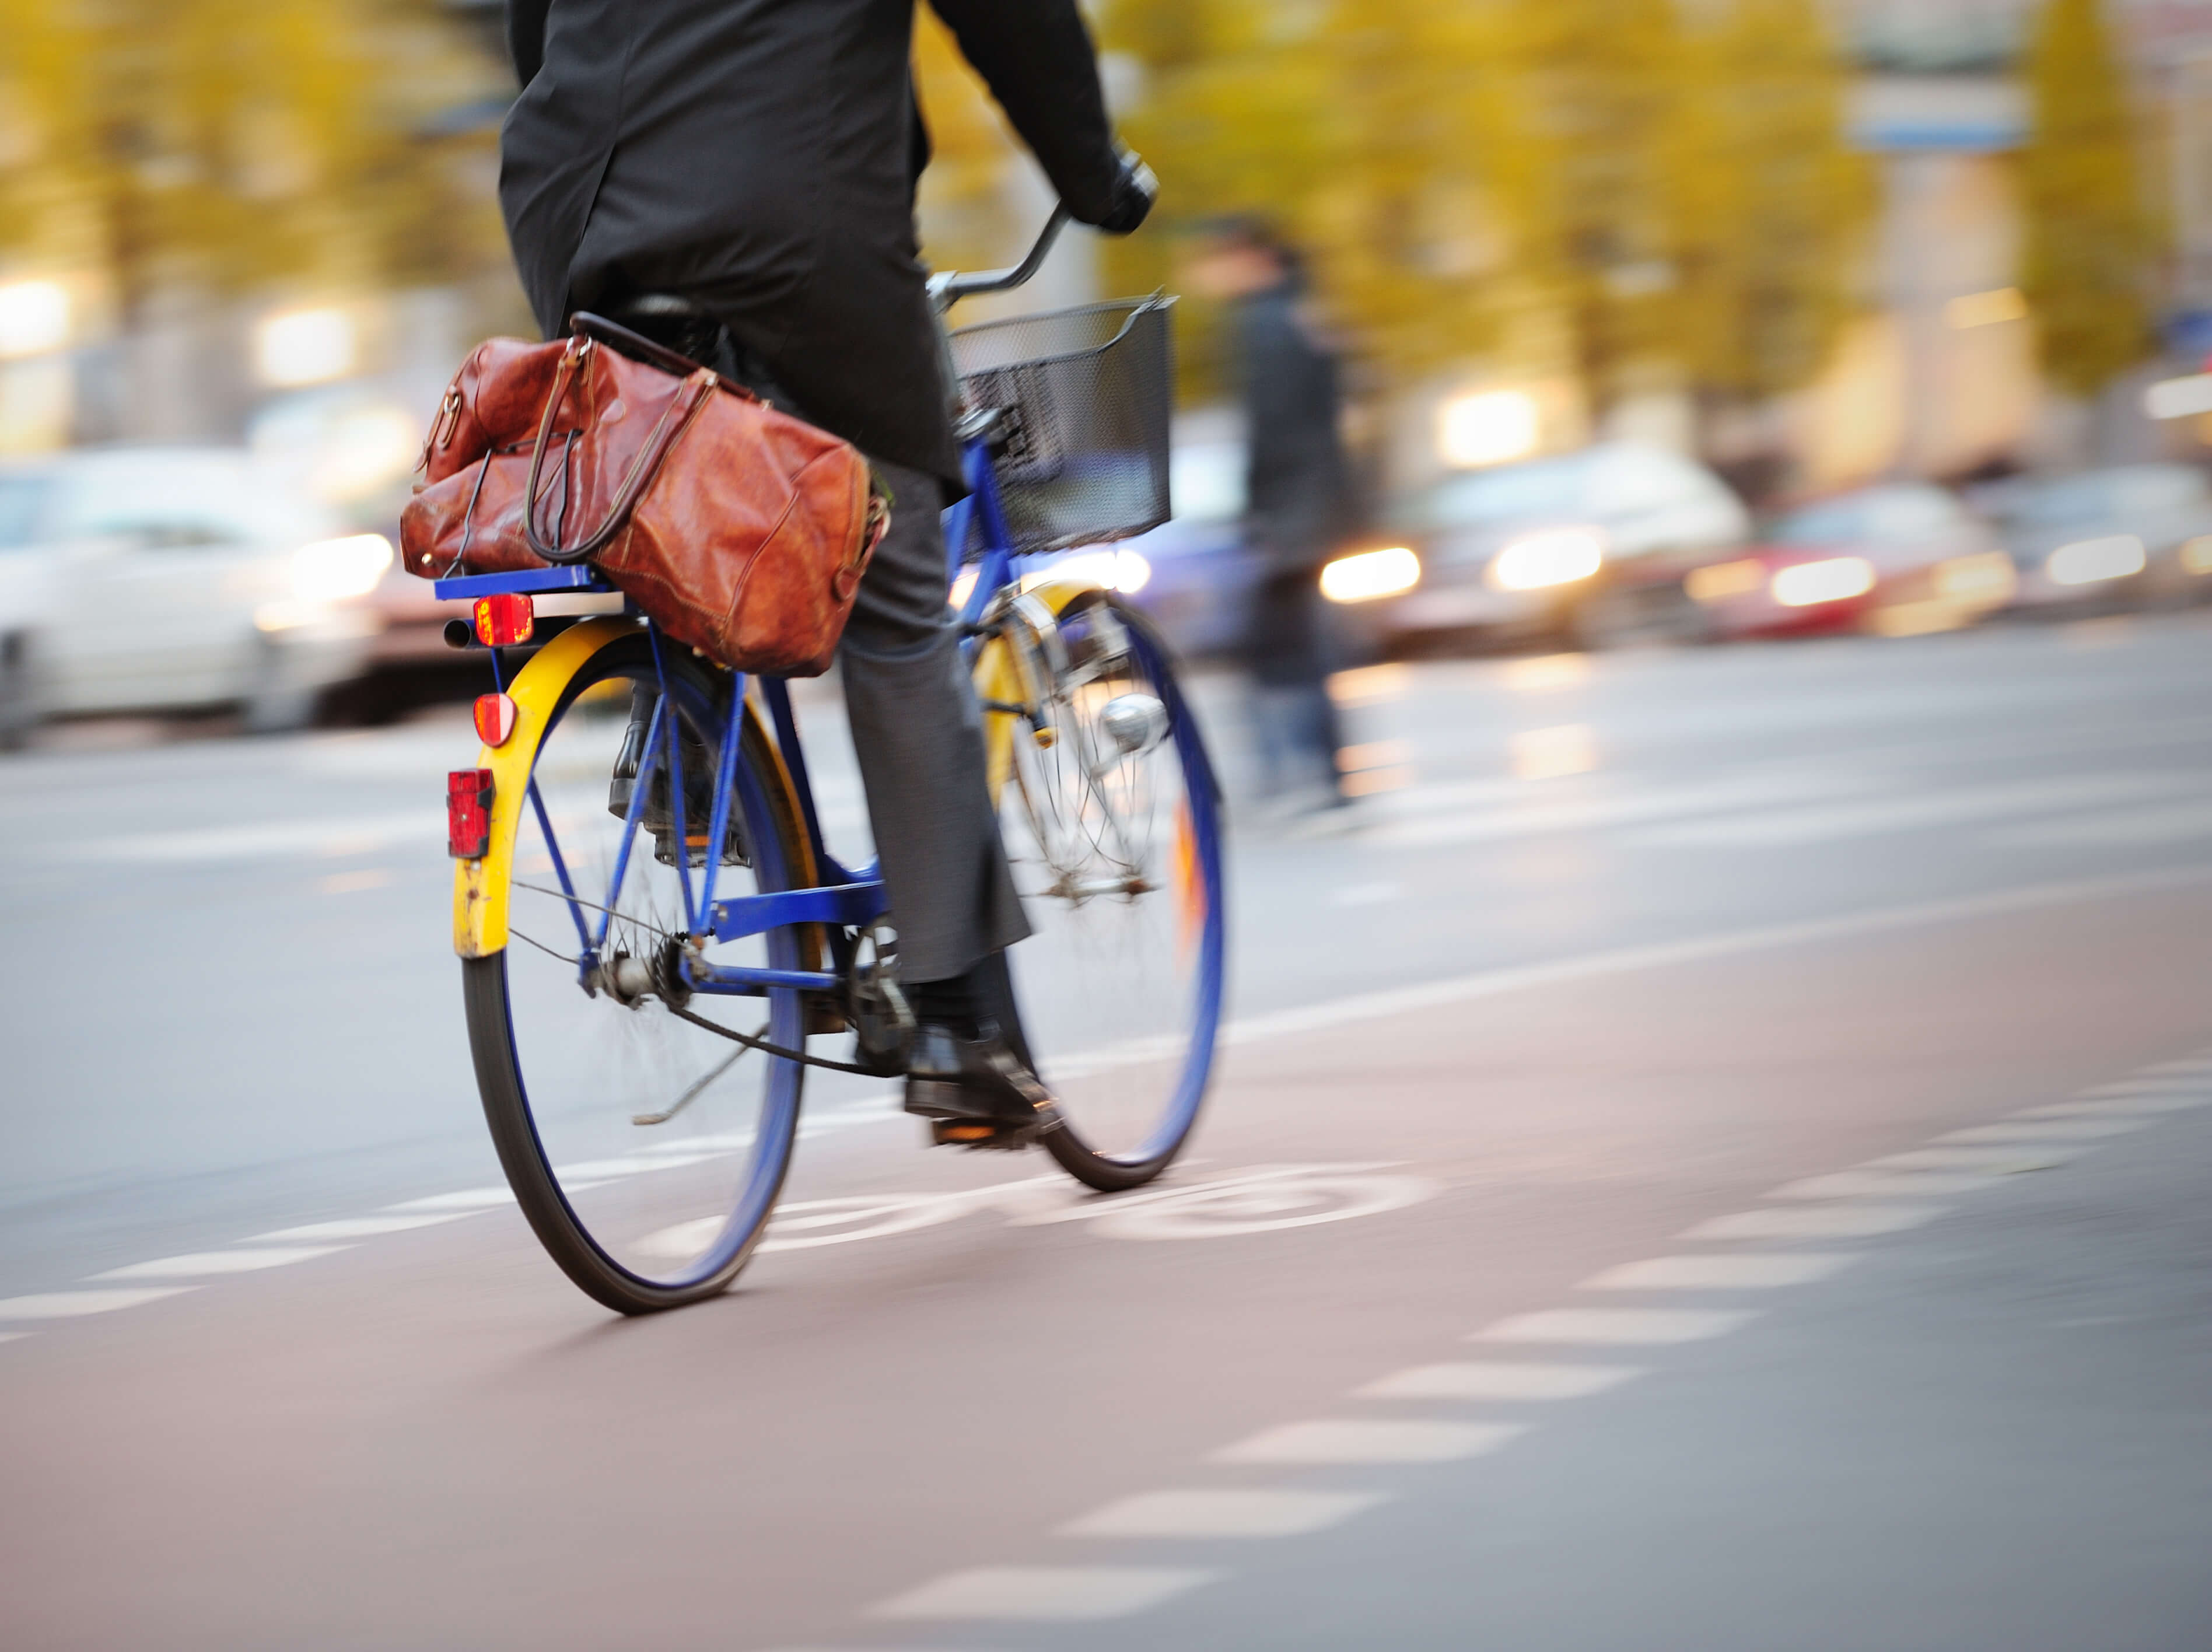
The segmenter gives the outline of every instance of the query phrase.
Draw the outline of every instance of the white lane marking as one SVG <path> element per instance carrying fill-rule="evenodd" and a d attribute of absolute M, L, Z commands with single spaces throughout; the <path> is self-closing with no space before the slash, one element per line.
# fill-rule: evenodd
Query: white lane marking
<path fill-rule="evenodd" d="M 552 1167 L 552 1174 L 565 1189 L 584 1181 L 599 1183 L 659 1169 L 677 1168 L 723 1155 L 663 1153 L 647 1157 L 627 1157 L 573 1163 Z"/>
<path fill-rule="evenodd" d="M 2154 1074 L 2173 1073 L 2191 1073 L 2212 1072 L 2212 1054 L 2201 1054 L 2147 1066 L 2142 1071 Z"/>
<path fill-rule="evenodd" d="M 1931 1139 L 1933 1145 L 2018 1143 L 2037 1144 L 2051 1141 L 2085 1141 L 2119 1136 L 2146 1127 L 2152 1121 L 2139 1118 L 2077 1119 L 2014 1121 L 1958 1129 Z"/>
<path fill-rule="evenodd" d="M 1757 1316 L 1757 1310 L 1723 1310 L 1604 1308 L 1540 1310 L 1509 1317 L 1465 1339 L 1471 1341 L 1607 1345 L 1668 1345 L 1711 1339 L 1731 1333 Z"/>
<path fill-rule="evenodd" d="M 438 1211 L 472 1211 L 492 1208 L 515 1203 L 515 1195 L 510 1187 L 501 1186 L 469 1189 L 404 1201 L 380 1207 L 391 1212 Z"/>
<path fill-rule="evenodd" d="M 753 1145 L 757 1133 L 748 1131 L 706 1133 L 660 1144 L 649 1144 L 639 1146 L 628 1157 L 654 1160 L 663 1157 L 685 1157 L 740 1151 Z"/>
<path fill-rule="evenodd" d="M 2142 1094 L 2056 1103 L 2025 1109 L 2015 1116 L 2021 1119 L 2051 1117 L 2109 1117 L 2118 1115 L 2157 1115 L 2185 1111 L 2212 1104 L 2212 1094 L 2188 1094 L 2176 1095 Z"/>
<path fill-rule="evenodd" d="M 1872 1236 L 1903 1231 L 1921 1225 L 1950 1207 L 1938 1205 L 1839 1203 L 1751 1210 L 1723 1216 L 1697 1224 L 1679 1236 L 1686 1239 L 1843 1238 Z"/>
<path fill-rule="evenodd" d="M 240 1243 L 258 1244 L 276 1242 L 313 1242 L 363 1238 L 409 1230 L 464 1219 L 473 1212 L 457 1211 L 405 1216 L 370 1217 L 336 1219 L 275 1230 L 251 1236 Z"/>
<path fill-rule="evenodd" d="M 78 1317 L 137 1306 L 199 1288 L 191 1285 L 129 1289 L 76 1291 L 33 1294 L 0 1299 L 0 1321 L 41 1320 Z"/>
<path fill-rule="evenodd" d="M 1857 804 L 1831 804 L 1694 823 L 1638 834 L 1638 840 L 1648 843 L 1705 847 L 1799 846 L 1841 839 L 2201 789 L 2195 777 L 2174 774 L 2137 774 L 2099 776 L 2080 775 L 2059 780 L 1973 787 Z"/>
<path fill-rule="evenodd" d="M 1989 841 L 2009 847 L 2109 846 L 2147 847 L 2166 844 L 2212 835 L 2212 803 L 2199 800 L 2157 807 L 2122 810 L 2011 827 L 1989 833 Z"/>
<path fill-rule="evenodd" d="M 1148 1609 L 1218 1577 L 1218 1572 L 1201 1569 L 1112 1566 L 1078 1567 L 985 1567 L 949 1574 L 875 1606 L 868 1615 L 879 1619 L 1084 1621 L 1117 1618 Z"/>
<path fill-rule="evenodd" d="M 1052 1202 L 1047 1209 L 1017 1212 L 1012 1224 L 1024 1226 L 1099 1220 L 1153 1206 L 1205 1201 L 1259 1184 L 1317 1178 L 1330 1180 L 1364 1177 L 1366 1173 L 1394 1168 L 1400 1161 L 1328 1163 L 1301 1163 L 1262 1164 L 1198 1183 L 1156 1187 L 1149 1191 L 1121 1194 L 1107 1199 L 1071 1189 L 1074 1200 Z M 1067 1188 L 1065 1178 L 1047 1175 L 1035 1181 Z"/>
<path fill-rule="evenodd" d="M 949 1193 L 895 1193 L 844 1196 L 785 1205 L 774 1215 L 762 1252 L 809 1248 L 903 1234 L 994 1209 L 1016 1227 L 1088 1221 L 1101 1236 L 1148 1241 L 1205 1238 L 1273 1231 L 1380 1213 L 1421 1201 L 1442 1190 L 1426 1179 L 1357 1175 L 1382 1167 L 1356 1163 L 1342 1166 L 1302 1164 L 1262 1166 L 1206 1182 L 1170 1186 L 1106 1200 L 1082 1194 L 1057 1174 L 1020 1179 Z M 669 1225 L 637 1242 L 647 1254 L 678 1259 L 696 1254 L 720 1232 L 726 1218 L 719 1213 Z"/>
<path fill-rule="evenodd" d="M 26 1339 L 33 1333 L 24 1332 L 0 1332 L 0 1342 Z"/>
<path fill-rule="evenodd" d="M 1378 1399 L 1421 1399 L 1493 1401 L 1536 1401 L 1579 1398 L 1604 1392 L 1644 1373 L 1641 1367 L 1501 1362 L 1467 1362 L 1412 1367 L 1354 1390 L 1354 1397 Z"/>
<path fill-rule="evenodd" d="M 1359 1419 L 1320 1419 L 1271 1428 L 1212 1454 L 1208 1461 L 1227 1464 L 1320 1465 L 1377 1465 L 1455 1461 L 1489 1453 L 1528 1430 L 1522 1424 Z"/>
<path fill-rule="evenodd" d="M 1812 1283 L 1831 1276 L 1857 1260 L 1856 1253 L 1778 1253 L 1763 1254 L 1683 1254 L 1658 1256 L 1607 1269 L 1578 1284 L 1579 1290 L 1769 1290 Z"/>
<path fill-rule="evenodd" d="M 1871 790 L 1879 783 L 1863 775 L 1816 773 L 1750 777 L 1698 786 L 1527 804 L 1454 816 L 1436 816 L 1393 822 L 1369 832 L 1368 841 L 1394 847 L 1422 847 L 1493 841 L 1547 833 L 1596 829 Z"/>
<path fill-rule="evenodd" d="M 1302 1535 L 1333 1527 L 1389 1499 L 1386 1493 L 1270 1490 L 1180 1490 L 1138 1494 L 1115 1501 L 1060 1528 L 1060 1536 L 1121 1538 L 1259 1538 Z"/>
<path fill-rule="evenodd" d="M 1770 1199 L 1808 1200 L 1842 1200 L 1939 1197 L 1966 1193 L 2002 1184 L 2004 1175 L 1960 1172 L 1894 1172 L 1850 1171 L 1810 1177 L 1783 1184 L 1761 1196 Z"/>
<path fill-rule="evenodd" d="M 1414 1176 L 1305 1175 L 1262 1181 L 1256 1179 L 1215 1187 L 1194 1187 L 1182 1195 L 1129 1211 L 1113 1206 L 1098 1214 L 1093 1230 L 1104 1236 L 1133 1241 L 1168 1241 L 1244 1236 L 1310 1226 L 1386 1212 L 1424 1201 L 1442 1190 L 1437 1183 Z"/>
<path fill-rule="evenodd" d="M 2204 1082 L 2200 1077 L 2176 1073 L 2163 1076 L 2138 1078 L 2113 1081 L 2094 1086 L 2081 1093 L 2083 1096 L 2092 1098 L 2145 1094 L 2160 1095 L 2195 1090 Z"/>
<path fill-rule="evenodd" d="M 2078 1145 L 2036 1142 L 2006 1147 L 1945 1146 L 1911 1150 L 1869 1160 L 1863 1168 L 1875 1169 L 1975 1171 L 2001 1174 L 2017 1174 L 2057 1168 L 2084 1155 L 2089 1149 Z"/>
<path fill-rule="evenodd" d="M 95 1280 L 182 1278 L 252 1272 L 309 1260 L 351 1248 L 344 1244 L 270 1248 L 183 1254 L 115 1268 L 89 1277 Z"/>
<path fill-rule="evenodd" d="M 1512 966 L 1437 981 L 1416 982 L 1241 1019 L 1223 1028 L 1220 1041 L 1225 1048 L 1257 1043 L 1516 992 L 1774 949 L 2192 885 L 2212 880 L 2212 865 L 2198 865 L 2018 888 L 1982 895 L 1595 953 L 1537 964 Z"/>
<path fill-rule="evenodd" d="M 173 863 L 258 859 L 271 856 L 368 852 L 400 843 L 416 842 L 428 852 L 438 846 L 446 823 L 438 813 L 416 810 L 398 813 L 294 819 L 246 825 L 107 836 L 52 846 L 44 851 L 49 857 L 82 860 Z"/>

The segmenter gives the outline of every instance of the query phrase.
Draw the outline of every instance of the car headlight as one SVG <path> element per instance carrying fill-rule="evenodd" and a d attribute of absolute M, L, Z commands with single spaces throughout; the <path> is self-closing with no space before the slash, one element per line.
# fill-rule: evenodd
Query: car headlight
<path fill-rule="evenodd" d="M 2009 555 L 2002 551 L 1990 551 L 1944 560 L 1934 571 L 1934 587 L 1938 598 L 1956 602 L 2002 604 L 2013 598 L 2017 586 L 2016 569 Z"/>
<path fill-rule="evenodd" d="M 293 593 L 301 602 L 326 603 L 363 595 L 374 589 L 393 562 L 393 547 L 386 537 L 373 532 L 311 543 L 293 552 L 290 572 Z"/>
<path fill-rule="evenodd" d="M 1872 564 L 1864 557 L 1844 556 L 1792 565 L 1776 571 L 1769 585 L 1770 594 L 1777 604 L 1789 607 L 1807 607 L 1860 597 L 1875 588 L 1875 572 Z"/>
<path fill-rule="evenodd" d="M 2053 583 L 2064 586 L 2079 586 L 2126 577 L 2143 571 L 2148 560 L 2143 542 L 2135 535 L 2118 535 L 2075 542 L 2054 550 L 2045 562 L 2045 573 Z"/>
<path fill-rule="evenodd" d="M 1715 604 L 1762 590 L 1769 581 L 1766 566 L 1755 558 L 1742 558 L 1694 568 L 1684 581 L 1686 593 L 1699 604 Z"/>
<path fill-rule="evenodd" d="M 2191 574 L 2212 574 L 2212 535 L 2200 535 L 2188 539 L 2179 548 L 2179 559 L 2183 568 Z"/>
<path fill-rule="evenodd" d="M 1508 544 L 1490 563 L 1487 576 L 1492 586 L 1505 591 L 1528 591 L 1565 585 L 1593 576 L 1602 565 L 1605 551 L 1604 537 L 1595 529 L 1570 528 L 1538 532 Z"/>
<path fill-rule="evenodd" d="M 1391 547 L 1357 553 L 1331 561 L 1321 570 L 1320 588 L 1326 599 L 1339 604 L 1352 604 L 1395 595 L 1413 588 L 1421 578 L 1421 566 L 1414 551 L 1407 547 Z"/>

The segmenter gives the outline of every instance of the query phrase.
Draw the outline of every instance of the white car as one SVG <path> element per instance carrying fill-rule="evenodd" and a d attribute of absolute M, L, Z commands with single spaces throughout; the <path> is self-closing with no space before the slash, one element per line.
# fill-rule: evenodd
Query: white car
<path fill-rule="evenodd" d="M 1629 441 L 1608 441 L 1563 455 L 1453 476 L 1399 503 L 1381 548 L 1340 558 L 1322 573 L 1322 590 L 1334 602 L 1359 604 L 1366 624 L 1382 639 L 1457 633 L 1506 640 L 1544 635 L 1589 646 L 1635 635 L 1644 622 L 1644 597 L 1669 598 L 1679 607 L 1686 571 L 1735 550 L 1747 537 L 1749 513 L 1730 489 L 1705 466 L 1662 448 Z"/>
<path fill-rule="evenodd" d="M 17 744 L 39 720 L 63 714 L 238 705 L 257 731 L 293 726 L 308 719 L 320 689 L 356 671 L 374 628 L 360 601 L 392 563 L 392 547 L 381 535 L 349 533 L 334 515 L 239 448 L 145 446 L 82 450 L 0 467 L 0 744 Z"/>

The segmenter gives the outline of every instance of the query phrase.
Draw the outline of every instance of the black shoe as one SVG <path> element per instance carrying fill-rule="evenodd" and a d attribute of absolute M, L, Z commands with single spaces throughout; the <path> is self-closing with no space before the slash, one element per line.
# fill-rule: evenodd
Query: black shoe
<path fill-rule="evenodd" d="M 916 1028 L 910 1048 L 903 1104 L 905 1111 L 951 1126 L 983 1126 L 996 1133 L 1014 1132 L 1027 1136 L 1058 1127 L 1060 1120 L 1051 1095 L 990 1023 L 979 1028 L 980 1036 L 971 1039 L 944 1023 L 924 1022 Z M 939 1139 L 969 1140 L 968 1135 L 948 1136 L 940 1133 Z"/>

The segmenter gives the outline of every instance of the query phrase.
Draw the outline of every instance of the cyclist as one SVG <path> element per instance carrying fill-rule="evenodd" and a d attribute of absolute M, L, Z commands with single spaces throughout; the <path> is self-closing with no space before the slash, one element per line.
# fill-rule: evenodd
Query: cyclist
<path fill-rule="evenodd" d="M 513 248 L 537 320 L 551 337 L 577 308 L 620 315 L 647 330 L 672 316 L 687 349 L 863 450 L 894 498 L 893 523 L 862 584 L 839 655 L 848 714 L 899 945 L 899 972 L 918 1023 L 907 1049 L 907 1108 L 938 1119 L 1008 1121 L 1034 1117 L 1034 1084 L 1004 952 L 1028 932 L 988 796 L 981 719 L 947 610 L 948 572 L 939 512 L 965 491 L 914 225 L 915 186 L 929 152 L 908 66 L 915 0 L 509 0 L 508 39 L 523 89 L 502 129 L 501 196 Z M 1073 0 L 931 0 L 1077 220 L 1116 234 L 1136 229 L 1152 205 L 1151 175 L 1116 147 L 1104 107 L 1092 45 Z"/>

